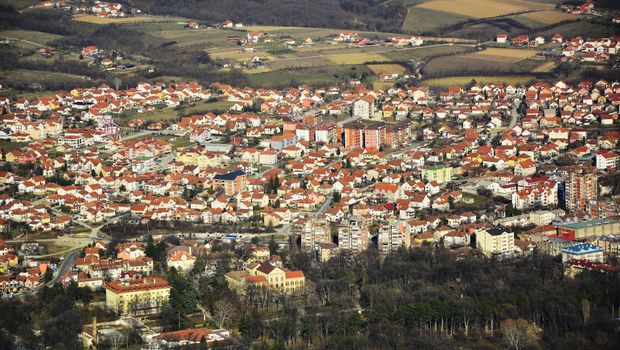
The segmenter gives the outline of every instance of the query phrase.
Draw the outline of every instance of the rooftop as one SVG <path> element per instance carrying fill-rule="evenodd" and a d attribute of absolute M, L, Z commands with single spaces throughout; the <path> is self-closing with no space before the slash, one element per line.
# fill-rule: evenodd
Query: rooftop
<path fill-rule="evenodd" d="M 587 221 L 584 221 L 576 223 L 559 224 L 558 227 L 564 228 L 577 229 L 583 229 L 585 228 L 598 226 L 612 224 L 617 223 L 617 221 L 607 220 L 591 220 Z"/>

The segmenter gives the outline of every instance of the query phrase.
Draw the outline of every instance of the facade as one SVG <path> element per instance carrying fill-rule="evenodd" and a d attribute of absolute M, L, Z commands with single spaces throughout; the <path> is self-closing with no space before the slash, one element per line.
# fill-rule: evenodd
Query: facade
<path fill-rule="evenodd" d="M 402 247 L 407 248 L 411 247 L 411 235 L 408 229 L 408 225 L 403 222 L 393 220 L 382 225 L 380 228 L 378 240 L 379 248 L 380 252 L 385 256 L 392 252 L 396 251 Z"/>
<path fill-rule="evenodd" d="M 355 253 L 359 253 L 367 250 L 369 242 L 369 226 L 359 218 L 352 218 L 343 221 L 338 228 L 338 245 L 340 250 Z"/>
<path fill-rule="evenodd" d="M 592 237 L 597 237 L 616 234 L 620 233 L 620 222 L 611 220 L 590 220 L 576 223 L 561 224 L 557 226 L 559 236 L 564 239 L 569 240 L 577 240 Z"/>
<path fill-rule="evenodd" d="M 302 271 L 290 271 L 280 266 L 272 261 L 267 261 L 260 264 L 251 264 L 246 271 L 236 271 L 230 272 L 225 275 L 226 280 L 231 288 L 236 290 L 240 293 L 244 293 L 245 289 L 250 286 L 258 286 L 267 287 L 279 293 L 288 294 L 302 291 L 305 287 L 305 277 Z"/>
<path fill-rule="evenodd" d="M 304 251 L 309 253 L 313 252 L 317 250 L 319 244 L 326 243 L 332 243 L 331 235 L 329 223 L 327 220 L 321 220 L 312 218 L 306 221 L 301 228 L 301 246 Z"/>
<path fill-rule="evenodd" d="M 514 251 L 514 233 L 505 231 L 498 228 L 491 228 L 485 230 L 477 231 L 476 238 L 477 247 L 487 256 L 499 255 L 504 257 L 511 256 Z"/>
<path fill-rule="evenodd" d="M 185 272 L 189 272 L 193 268 L 196 258 L 191 253 L 184 250 L 179 250 L 168 253 L 167 258 L 167 264 L 168 268 L 173 267 L 179 271 Z"/>
<path fill-rule="evenodd" d="M 245 172 L 241 170 L 236 171 L 221 175 L 216 175 L 213 179 L 213 189 L 223 188 L 226 195 L 232 195 L 244 190 L 247 185 L 247 176 Z"/>
<path fill-rule="evenodd" d="M 126 280 L 117 280 L 109 282 L 105 285 L 106 293 L 106 307 L 120 314 L 124 315 L 128 314 L 136 316 L 155 314 L 160 312 L 162 307 L 169 301 L 171 287 L 165 279 L 154 277 L 149 277 L 140 279 Z"/>
<path fill-rule="evenodd" d="M 596 156 L 596 165 L 597 169 L 602 170 L 613 169 L 617 168 L 620 161 L 620 155 L 616 154 L 612 152 L 599 152 Z"/>
<path fill-rule="evenodd" d="M 584 243 L 570 246 L 563 248 L 561 252 L 562 256 L 562 262 L 565 263 L 571 260 L 579 260 L 595 262 L 603 262 L 604 258 L 604 253 L 603 248 L 592 244 Z"/>
<path fill-rule="evenodd" d="M 425 181 L 435 181 L 440 184 L 445 183 L 451 181 L 453 175 L 453 171 L 452 167 L 439 165 L 437 166 L 430 166 L 422 170 L 422 179 Z"/>
<path fill-rule="evenodd" d="M 581 171 L 572 172 L 566 180 L 566 209 L 570 212 L 577 212 L 585 210 L 586 203 L 597 199 L 597 175 L 593 173 L 586 173 L 581 170 Z"/>

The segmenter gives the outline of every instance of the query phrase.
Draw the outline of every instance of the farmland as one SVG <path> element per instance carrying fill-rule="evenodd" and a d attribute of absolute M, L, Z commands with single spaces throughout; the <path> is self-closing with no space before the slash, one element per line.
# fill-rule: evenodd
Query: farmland
<path fill-rule="evenodd" d="M 437 29 L 460 23 L 472 18 L 472 17 L 425 8 L 417 6 L 408 8 L 408 11 L 402 26 L 402 30 L 409 32 L 431 32 Z"/>
<path fill-rule="evenodd" d="M 436 0 L 434 1 L 426 2 L 419 5 L 417 7 L 433 10 L 454 13 L 458 15 L 466 16 L 476 18 L 483 18 L 494 17 L 521 12 L 537 10 L 540 11 L 554 9 L 553 5 L 520 0 Z"/>
<path fill-rule="evenodd" d="M 319 67 L 300 69 L 287 69 L 274 72 L 263 73 L 250 75 L 248 78 L 252 86 L 261 87 L 288 86 L 291 82 L 307 84 L 329 84 L 334 83 L 340 80 L 345 81 L 349 74 L 353 73 L 357 74 L 370 73 L 370 70 L 366 66 L 360 65 L 342 65 L 340 66 L 333 66 Z"/>
<path fill-rule="evenodd" d="M 524 84 L 535 79 L 535 77 L 530 75 L 513 75 L 511 76 L 471 76 L 453 77 L 424 80 L 422 83 L 429 86 L 442 87 L 453 85 L 462 86 L 468 84 L 474 79 L 477 83 L 495 83 L 500 82 L 508 84 Z"/>
<path fill-rule="evenodd" d="M 485 72 L 491 72 L 494 74 L 516 74 L 529 72 L 542 63 L 531 58 L 536 54 L 536 51 L 515 49 L 490 48 L 485 50 L 469 54 L 440 57 L 431 60 L 426 64 L 422 70 L 423 75 L 430 77 L 443 77 L 453 75 L 458 75 Z"/>
<path fill-rule="evenodd" d="M 380 74 L 397 73 L 401 74 L 405 72 L 406 72 L 406 68 L 401 65 L 397 64 L 370 64 L 366 66 L 375 74 Z"/>
<path fill-rule="evenodd" d="M 42 32 L 37 31 L 23 30 L 12 30 L 8 31 L 4 31 L 0 32 L 0 37 L 4 38 L 13 39 L 17 39 L 32 42 L 36 44 L 43 45 L 47 44 L 48 42 L 62 38 L 62 36 L 60 35 Z"/>
<path fill-rule="evenodd" d="M 76 21 L 102 25 L 109 24 L 133 23 L 138 22 L 157 22 L 170 21 L 175 20 L 171 17 L 151 16 L 136 16 L 119 18 L 103 17 L 98 17 L 94 15 L 84 14 L 78 14 L 73 17 Z"/>
<path fill-rule="evenodd" d="M 574 15 L 564 12 L 549 10 L 541 11 L 526 13 L 515 17 L 516 21 L 522 18 L 526 18 L 542 24 L 543 25 L 548 25 L 558 23 L 564 21 L 570 21 L 578 19 L 578 16 Z"/>

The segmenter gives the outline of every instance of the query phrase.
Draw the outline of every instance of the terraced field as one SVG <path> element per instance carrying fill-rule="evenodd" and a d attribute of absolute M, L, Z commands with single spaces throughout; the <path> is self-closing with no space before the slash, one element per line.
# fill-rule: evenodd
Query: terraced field
<path fill-rule="evenodd" d="M 520 0 L 435 0 L 420 4 L 416 7 L 445 12 L 454 13 L 458 15 L 476 18 L 486 18 L 528 11 L 536 11 L 551 10 L 555 7 L 550 4 L 546 4 Z"/>

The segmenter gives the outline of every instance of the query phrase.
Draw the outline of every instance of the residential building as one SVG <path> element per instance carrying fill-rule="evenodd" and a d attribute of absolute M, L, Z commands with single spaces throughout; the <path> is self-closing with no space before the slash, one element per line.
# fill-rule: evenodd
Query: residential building
<path fill-rule="evenodd" d="M 109 309 L 124 315 L 128 314 L 136 316 L 141 316 L 159 313 L 161 309 L 169 300 L 171 287 L 166 280 L 156 277 L 148 277 L 144 278 L 123 280 L 115 280 L 110 282 L 105 285 L 106 293 L 106 307 Z"/>
<path fill-rule="evenodd" d="M 338 245 L 340 250 L 355 253 L 359 253 L 364 251 L 368 248 L 369 240 L 369 227 L 361 218 L 353 217 L 340 223 L 338 230 Z"/>
<path fill-rule="evenodd" d="M 453 170 L 450 166 L 437 165 L 435 166 L 429 166 L 423 169 L 422 174 L 422 179 L 425 181 L 435 181 L 440 184 L 448 182 L 452 180 Z"/>
<path fill-rule="evenodd" d="M 598 237 L 602 236 L 618 234 L 620 233 L 620 222 L 612 220 L 590 220 L 574 223 L 568 223 L 556 225 L 558 232 L 558 236 L 564 239 L 571 240 L 578 240 L 586 238 Z"/>
<path fill-rule="evenodd" d="M 490 229 L 480 230 L 476 233 L 476 242 L 477 246 L 485 255 L 490 256 L 498 255 L 504 257 L 511 256 L 514 251 L 514 232 L 508 232 L 499 228 L 488 228 Z"/>
<path fill-rule="evenodd" d="M 577 212 L 584 211 L 587 203 L 597 199 L 598 192 L 597 177 L 596 173 L 584 171 L 583 167 L 571 173 L 566 180 L 565 187 L 566 185 L 566 209 L 570 212 Z"/>
<path fill-rule="evenodd" d="M 604 258 L 604 252 L 603 248 L 593 244 L 583 243 L 569 246 L 562 249 L 561 253 L 562 257 L 562 262 L 565 263 L 571 260 L 582 260 L 594 262 L 603 262 Z"/>
<path fill-rule="evenodd" d="M 246 189 L 247 183 L 247 176 L 245 172 L 241 170 L 238 170 L 222 175 L 216 175 L 213 179 L 213 189 L 223 188 L 225 194 L 230 196 Z"/>

